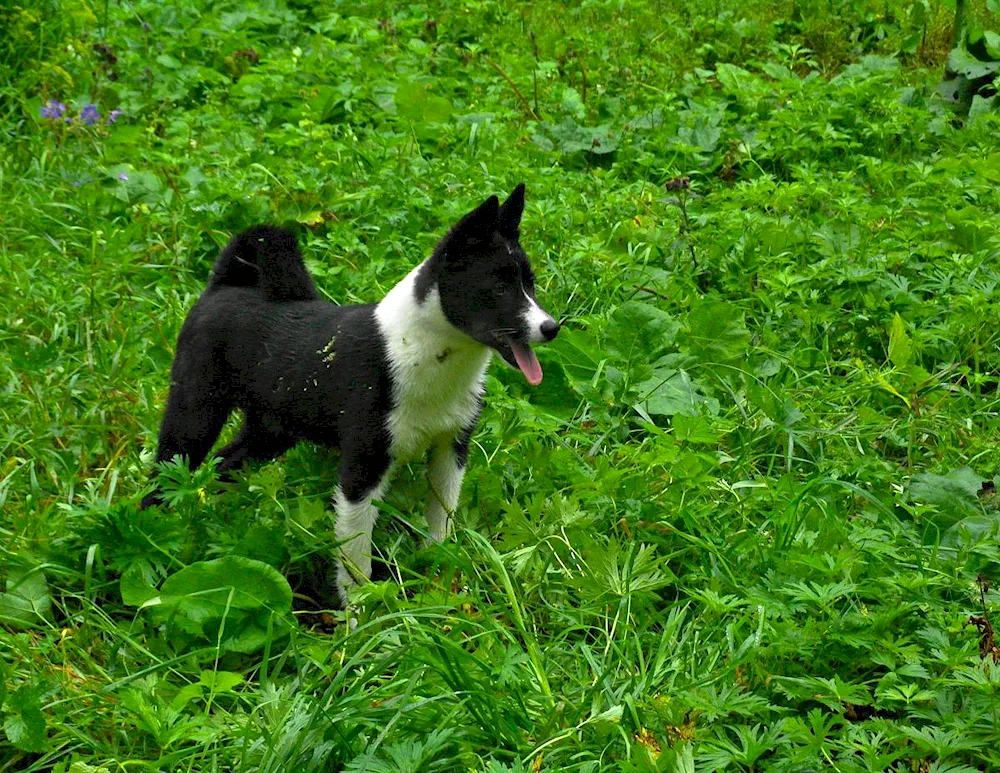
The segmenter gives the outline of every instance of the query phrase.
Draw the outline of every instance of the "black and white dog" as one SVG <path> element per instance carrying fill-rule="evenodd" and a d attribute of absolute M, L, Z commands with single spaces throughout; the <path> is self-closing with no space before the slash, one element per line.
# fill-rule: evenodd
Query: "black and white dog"
<path fill-rule="evenodd" d="M 236 469 L 249 459 L 268 461 L 303 439 L 342 450 L 335 496 L 339 591 L 344 604 L 351 584 L 371 576 L 371 533 L 378 512 L 371 502 L 384 494 L 394 465 L 416 459 L 430 449 L 428 476 L 431 488 L 425 512 L 432 540 L 444 539 L 459 496 L 471 436 L 479 415 L 485 374 L 493 350 L 535 386 L 542 380 L 542 369 L 529 344 L 553 340 L 560 326 L 535 300 L 533 272 L 519 242 L 519 226 L 524 207 L 524 185 L 520 184 L 502 205 L 494 195 L 456 224 L 427 258 L 376 304 L 337 306 L 322 300 L 306 270 L 294 236 L 280 227 L 258 226 L 235 236 L 218 257 L 209 286 L 189 313 L 179 337 L 167 405 L 160 432 L 157 462 L 184 455 L 193 469 L 205 459 L 232 410 L 241 409 L 246 419 L 236 439 L 218 453 L 220 472 Z M 144 507 L 161 502 L 156 490 L 143 500 Z"/>

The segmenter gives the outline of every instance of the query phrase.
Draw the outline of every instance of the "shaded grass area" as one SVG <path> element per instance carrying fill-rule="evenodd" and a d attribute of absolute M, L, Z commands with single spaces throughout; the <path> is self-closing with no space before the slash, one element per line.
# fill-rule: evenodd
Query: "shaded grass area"
<path fill-rule="evenodd" d="M 391 5 L 190 3 L 68 4 L 0 11 L 12 34 L 2 50 L 0 192 L 0 532 L 3 770 L 311 770 L 390 771 L 990 770 L 1000 765 L 999 673 L 989 631 L 997 605 L 997 296 L 1000 208 L 996 115 L 958 125 L 932 95 L 949 36 L 947 8 L 875 4 L 720 4 L 710 9 L 667 2 Z M 523 179 L 529 188 L 522 240 L 536 267 L 539 297 L 567 326 L 540 354 L 546 378 L 536 391 L 494 367 L 453 541 L 419 550 L 424 487 L 415 469 L 390 493 L 376 537 L 390 579 L 369 586 L 356 630 L 324 605 L 336 455 L 303 447 L 226 485 L 176 466 L 162 473 L 176 503 L 169 511 L 138 513 L 177 331 L 232 231 L 263 220 L 294 226 L 321 291 L 336 302 L 373 301 L 409 270 L 462 212 Z M 219 566 L 258 595 L 214 596 Z M 51 99 L 67 106 L 58 120 L 40 115 Z M 101 114 L 92 125 L 80 118 L 89 103 Z"/>

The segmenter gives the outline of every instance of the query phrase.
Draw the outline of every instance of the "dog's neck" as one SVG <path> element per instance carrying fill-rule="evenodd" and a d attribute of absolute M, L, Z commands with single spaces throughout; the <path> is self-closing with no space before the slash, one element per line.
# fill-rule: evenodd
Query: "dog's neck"
<path fill-rule="evenodd" d="M 441 305 L 439 292 L 436 286 L 432 286 L 423 299 L 418 301 L 416 290 L 417 277 L 424 264 L 420 264 L 395 285 L 377 306 L 375 313 L 381 330 L 387 341 L 391 353 L 405 354 L 405 360 L 412 365 L 431 357 L 437 360 L 447 348 L 452 352 L 477 356 L 485 360 L 489 356 L 490 350 L 457 328 L 446 318 Z"/>

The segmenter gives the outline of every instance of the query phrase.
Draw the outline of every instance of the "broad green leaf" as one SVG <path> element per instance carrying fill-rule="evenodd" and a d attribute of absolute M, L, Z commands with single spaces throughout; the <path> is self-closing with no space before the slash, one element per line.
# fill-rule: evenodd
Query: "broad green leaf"
<path fill-rule="evenodd" d="M 235 687 L 243 683 L 244 679 L 242 675 L 234 672 L 224 671 L 215 671 L 203 670 L 200 675 L 199 679 L 199 683 L 215 693 L 232 691 Z"/>
<path fill-rule="evenodd" d="M 990 30 L 985 30 L 983 36 L 988 54 L 995 60 L 1000 60 L 1000 34 Z"/>
<path fill-rule="evenodd" d="M 4 729 L 8 739 L 14 746 L 23 751 L 39 753 L 45 749 L 46 733 L 45 717 L 41 709 L 41 700 L 42 688 L 37 685 L 25 685 L 8 697 L 5 703 L 7 715 L 4 721 Z"/>
<path fill-rule="evenodd" d="M 79 762 L 72 762 L 67 773 L 111 773 L 110 769 L 103 765 L 97 766 L 78 761 Z"/>
<path fill-rule="evenodd" d="M 568 87 L 563 90 L 561 101 L 563 109 L 577 120 L 582 120 L 586 114 L 586 109 L 582 99 L 578 91 L 572 87 Z"/>
<path fill-rule="evenodd" d="M 123 601 L 126 605 L 140 607 L 151 599 L 156 597 L 159 593 L 153 584 L 145 566 L 137 562 L 124 571 L 119 582 L 119 587 Z"/>
<path fill-rule="evenodd" d="M 565 372 L 571 381 L 590 381 L 601 367 L 601 363 L 607 358 L 607 350 L 587 331 L 571 329 L 563 329 L 552 343 L 546 346 L 545 352 L 557 355 L 562 363 Z"/>
<path fill-rule="evenodd" d="M 916 502 L 933 505 L 950 520 L 947 525 L 959 519 L 982 514 L 982 508 L 977 498 L 984 479 L 968 467 L 962 467 L 941 475 L 929 473 L 920 473 L 914 476 L 909 485 L 909 496 Z"/>
<path fill-rule="evenodd" d="M 977 94 L 973 96 L 969 111 L 968 118 L 970 122 L 983 115 L 989 114 L 995 110 L 1000 102 L 997 95 L 989 97 L 983 97 Z"/>
<path fill-rule="evenodd" d="M 691 416 L 681 413 L 673 416 L 672 424 L 676 438 L 685 442 L 699 444 L 714 444 L 718 442 L 719 437 L 708 418 L 701 415 Z"/>
<path fill-rule="evenodd" d="M 255 524 L 249 528 L 234 548 L 234 554 L 266 563 L 276 568 L 282 567 L 289 559 L 290 555 L 285 542 L 285 535 L 283 529 L 262 524 Z M 322 499 L 318 502 L 322 508 Z"/>
<path fill-rule="evenodd" d="M 274 568 L 263 562 L 237 556 L 227 556 L 222 558 L 193 564 L 168 577 L 162 585 L 160 591 L 163 596 L 177 597 L 200 595 L 213 598 L 231 608 L 256 609 L 263 607 L 279 610 L 290 608 L 292 592 L 285 578 Z"/>
<path fill-rule="evenodd" d="M 640 405 L 645 413 L 656 416 L 673 416 L 679 414 L 698 416 L 704 413 L 717 414 L 720 406 L 718 400 L 703 394 L 685 370 L 657 369 L 650 378 L 637 385 L 638 394 L 643 398 Z"/>
<path fill-rule="evenodd" d="M 45 577 L 41 571 L 28 569 L 24 571 L 10 570 L 6 583 L 7 592 L 0 594 L 0 622 L 15 628 L 32 627 L 49 622 L 52 618 L 52 603 Z"/>
<path fill-rule="evenodd" d="M 638 301 L 629 301 L 618 307 L 613 313 L 604 331 L 604 339 L 609 350 L 619 354 L 627 360 L 631 360 L 637 357 L 646 362 L 651 362 L 667 347 L 673 344 L 681 326 L 680 322 L 668 313 L 651 304 Z"/>
<path fill-rule="evenodd" d="M 970 80 L 975 80 L 997 72 L 1000 68 L 1000 61 L 981 61 L 964 48 L 954 48 L 948 56 L 948 68 Z"/>
<path fill-rule="evenodd" d="M 166 621 L 181 637 L 178 642 L 183 643 L 184 636 L 214 644 L 219 643 L 224 649 L 249 653 L 263 647 L 269 637 L 287 634 L 290 624 L 292 591 L 282 574 L 266 563 L 237 556 L 228 556 L 217 560 L 194 563 L 166 579 L 160 589 L 161 604 L 151 609 L 157 618 Z"/>
<path fill-rule="evenodd" d="M 996 544 L 1000 535 L 1000 513 L 994 512 L 989 514 L 968 516 L 949 527 L 942 537 L 941 544 L 951 547 L 957 547 L 965 543 L 972 543 L 988 541 L 992 544 Z"/>
<path fill-rule="evenodd" d="M 682 340 L 682 346 L 686 344 L 687 352 L 705 364 L 722 364 L 745 360 L 751 335 L 744 324 L 743 312 L 734 304 L 712 298 L 694 302 L 686 320 L 686 331 Z"/>
<path fill-rule="evenodd" d="M 716 77 L 726 92 L 741 100 L 754 100 L 770 89 L 759 77 L 740 67 L 727 63 L 721 63 L 716 66 Z"/>
<path fill-rule="evenodd" d="M 428 86 L 415 81 L 409 81 L 398 84 L 394 99 L 398 115 L 403 119 L 416 123 L 442 123 L 449 120 L 453 111 L 451 103 L 447 99 L 431 93 Z"/>
<path fill-rule="evenodd" d="M 972 253 L 976 252 L 984 246 L 986 242 L 993 234 L 993 230 L 989 227 L 985 213 L 974 205 L 969 205 L 958 210 L 950 210 L 945 213 L 945 218 L 952 227 L 955 242 L 967 252 Z"/>
<path fill-rule="evenodd" d="M 611 153 L 619 148 L 619 135 L 607 126 L 587 127 L 578 125 L 572 117 L 567 116 L 560 124 L 543 123 L 538 129 L 547 136 L 546 141 L 564 154 L 587 153 L 595 156 L 599 156 Z"/>
<path fill-rule="evenodd" d="M 889 360 L 898 368 L 904 368 L 910 363 L 912 355 L 912 344 L 907 332 L 906 323 L 898 313 L 893 318 L 891 326 L 888 352 Z"/>

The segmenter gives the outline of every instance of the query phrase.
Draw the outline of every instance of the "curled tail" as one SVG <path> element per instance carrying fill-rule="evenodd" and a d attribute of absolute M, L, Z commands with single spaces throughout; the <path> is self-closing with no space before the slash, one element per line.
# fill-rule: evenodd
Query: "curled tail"
<path fill-rule="evenodd" d="M 287 230 L 274 226 L 263 225 L 253 227 L 236 235 L 223 249 L 214 266 L 208 289 L 213 290 L 222 286 L 257 287 L 269 301 L 297 301 L 319 299 L 319 294 L 306 269 L 294 235 Z"/>

